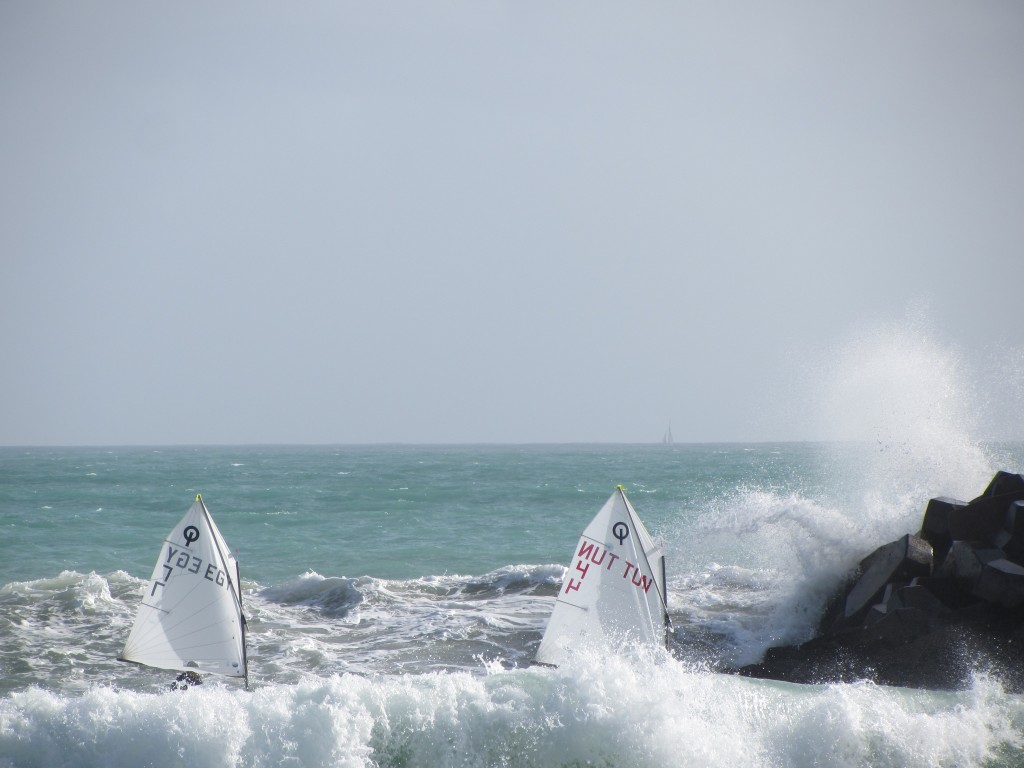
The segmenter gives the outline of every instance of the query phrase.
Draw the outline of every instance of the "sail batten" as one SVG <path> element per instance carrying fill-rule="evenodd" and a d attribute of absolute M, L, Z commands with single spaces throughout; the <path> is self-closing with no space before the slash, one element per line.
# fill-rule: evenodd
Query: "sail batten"
<path fill-rule="evenodd" d="M 668 622 L 665 583 L 664 557 L 619 486 L 583 532 L 576 547 L 536 656 L 538 663 L 558 665 L 574 647 L 585 645 L 617 646 L 623 643 L 654 644 L 665 645 Z"/>
<path fill-rule="evenodd" d="M 120 659 L 153 667 L 181 671 L 198 670 L 248 680 L 244 627 L 237 563 L 199 495 L 196 501 L 163 542 L 145 595 L 139 606 L 136 618 Z"/>

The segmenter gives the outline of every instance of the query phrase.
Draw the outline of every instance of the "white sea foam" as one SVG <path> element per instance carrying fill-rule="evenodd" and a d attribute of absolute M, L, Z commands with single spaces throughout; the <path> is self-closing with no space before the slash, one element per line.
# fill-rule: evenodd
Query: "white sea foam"
<path fill-rule="evenodd" d="M 255 766 L 558 766 L 563 765 L 662 766 L 934 766 L 1017 765 L 1024 754 L 1024 699 L 1005 695 L 993 681 L 979 680 L 972 690 L 958 694 L 934 694 L 860 685 L 805 687 L 695 672 L 676 661 L 650 666 L 621 657 L 581 657 L 559 669 L 498 670 L 486 674 L 450 673 L 386 676 L 343 675 L 261 687 L 249 693 L 227 684 L 208 684 L 185 692 L 139 693 L 96 686 L 76 697 L 31 688 L 0 700 L 0 765 L 35 766 Z"/>

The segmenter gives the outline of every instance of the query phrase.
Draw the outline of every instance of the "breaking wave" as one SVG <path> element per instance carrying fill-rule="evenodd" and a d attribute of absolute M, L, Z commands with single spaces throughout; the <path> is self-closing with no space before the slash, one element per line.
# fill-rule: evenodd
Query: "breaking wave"
<path fill-rule="evenodd" d="M 0 699 L 0 765 L 55 768 L 61 766 L 282 766 L 544 766 L 810 766 L 815 765 L 930 766 L 1016 765 L 1024 755 L 1024 700 L 1007 695 L 992 681 L 980 678 L 969 692 L 940 695 L 863 685 L 805 687 L 696 672 L 675 661 L 645 666 L 620 657 L 585 658 L 559 669 L 490 670 L 483 675 L 460 672 L 389 676 L 347 675 L 260 687 L 250 693 L 218 683 L 181 692 L 143 693 L 98 686 L 74 697 L 34 688 Z"/>

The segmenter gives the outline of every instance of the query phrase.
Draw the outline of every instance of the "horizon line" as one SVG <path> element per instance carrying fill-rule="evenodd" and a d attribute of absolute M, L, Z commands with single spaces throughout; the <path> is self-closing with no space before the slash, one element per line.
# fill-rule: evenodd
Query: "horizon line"
<path fill-rule="evenodd" d="M 660 447 L 669 450 L 675 447 L 713 445 L 873 444 L 885 445 L 889 442 L 876 439 L 802 439 L 780 439 L 676 440 L 669 444 L 659 441 L 461 441 L 444 442 L 424 441 L 288 442 L 267 442 L 127 443 L 0 443 L 0 449 L 27 449 L 88 448 L 110 449 L 121 448 L 148 449 L 251 448 L 332 448 L 415 447 L 535 447 L 539 446 L 556 447 L 603 446 Z M 1024 438 L 991 438 L 978 440 L 979 444 L 1024 443 Z"/>

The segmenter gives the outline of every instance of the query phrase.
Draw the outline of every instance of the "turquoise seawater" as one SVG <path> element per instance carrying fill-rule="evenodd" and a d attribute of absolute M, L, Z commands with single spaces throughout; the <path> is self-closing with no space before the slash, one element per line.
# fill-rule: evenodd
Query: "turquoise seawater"
<path fill-rule="evenodd" d="M 312 570 L 332 575 L 404 578 L 447 573 L 480 573 L 514 563 L 555 563 L 566 559 L 580 528 L 619 484 L 623 484 L 653 531 L 686 528 L 713 502 L 744 486 L 795 490 L 812 495 L 826 490 L 819 446 L 793 445 L 637 446 L 276 447 L 0 449 L 0 505 L 8 554 L 0 565 L 0 581 L 43 577 L 65 569 L 108 571 L 122 569 L 140 577 L 150 573 L 153 547 L 201 492 L 232 547 L 238 550 L 247 576 L 266 585 Z"/>
<path fill-rule="evenodd" d="M 768 646 L 809 637 L 830 593 L 866 552 L 918 527 L 928 497 L 972 498 L 997 469 L 1024 470 L 1024 445 L 784 444 L 687 445 L 186 447 L 170 448 L 0 448 L 0 766 L 104 765 L 603 766 L 1021 765 L 1024 760 L 1024 701 L 980 672 L 972 688 L 958 693 L 895 690 L 869 684 L 797 686 L 738 678 L 719 671 L 758 658 Z M 173 674 L 116 662 L 164 536 L 186 511 L 199 492 L 240 562 L 249 633 L 252 690 L 215 678 L 185 693 L 167 690 Z M 665 545 L 674 654 L 583 655 L 559 670 L 530 665 L 576 539 L 618 483 L 623 485 L 646 526 Z"/>

